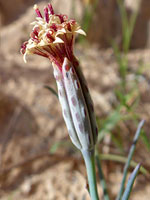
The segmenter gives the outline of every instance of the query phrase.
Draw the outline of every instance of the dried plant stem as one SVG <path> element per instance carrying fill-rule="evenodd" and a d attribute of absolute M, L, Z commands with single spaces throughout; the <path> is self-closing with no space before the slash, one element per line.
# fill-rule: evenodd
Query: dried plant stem
<path fill-rule="evenodd" d="M 99 200 L 97 189 L 96 179 L 95 166 L 95 159 L 94 150 L 81 150 L 85 163 L 87 172 L 89 186 L 89 190 L 91 198 L 91 200 Z"/>

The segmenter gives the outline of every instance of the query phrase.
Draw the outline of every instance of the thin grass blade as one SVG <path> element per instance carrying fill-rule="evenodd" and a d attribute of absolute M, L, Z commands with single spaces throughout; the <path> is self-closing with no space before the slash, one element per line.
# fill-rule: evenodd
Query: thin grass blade
<path fill-rule="evenodd" d="M 56 91 L 54 91 L 56 90 L 51 87 L 47 85 L 43 85 L 45 86 L 43 87 L 47 89 L 58 98 L 58 95 Z"/>

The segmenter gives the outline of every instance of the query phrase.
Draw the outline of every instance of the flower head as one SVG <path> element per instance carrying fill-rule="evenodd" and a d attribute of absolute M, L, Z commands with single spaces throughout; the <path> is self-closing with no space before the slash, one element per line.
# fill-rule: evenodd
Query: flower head
<path fill-rule="evenodd" d="M 30 24 L 34 25 L 28 41 L 24 42 L 21 48 L 21 53 L 24 54 L 24 59 L 26 62 L 26 54 L 36 54 L 48 58 L 52 63 L 54 70 L 54 76 L 56 80 L 58 91 L 59 100 L 61 105 L 64 119 L 71 139 L 77 148 L 84 150 L 93 149 L 96 142 L 98 130 L 97 129 L 95 116 L 93 107 L 93 103 L 88 90 L 86 82 L 78 64 L 78 62 L 73 53 L 73 47 L 75 36 L 77 33 L 85 35 L 85 32 L 83 31 L 75 20 L 69 20 L 66 15 L 59 14 L 55 14 L 51 4 L 48 4 L 48 6 L 44 8 L 44 18 L 42 15 L 36 4 L 34 8 L 37 15 L 36 21 L 35 21 Z"/>
<path fill-rule="evenodd" d="M 69 20 L 67 16 L 62 14 L 55 14 L 53 8 L 51 4 L 48 4 L 48 6 L 44 8 L 44 18 L 42 15 L 37 5 L 34 6 L 34 9 L 37 15 L 36 20 L 37 21 L 32 22 L 33 28 L 28 41 L 24 42 L 22 46 L 21 47 L 21 53 L 24 54 L 24 60 L 26 63 L 26 55 L 31 54 L 35 54 L 43 56 L 49 58 L 51 62 L 55 64 L 61 69 L 65 57 L 66 57 L 71 61 L 73 61 L 74 57 L 73 52 L 73 45 L 75 37 L 77 33 L 84 35 L 86 35 L 84 31 L 83 31 L 75 20 L 71 19 Z"/>

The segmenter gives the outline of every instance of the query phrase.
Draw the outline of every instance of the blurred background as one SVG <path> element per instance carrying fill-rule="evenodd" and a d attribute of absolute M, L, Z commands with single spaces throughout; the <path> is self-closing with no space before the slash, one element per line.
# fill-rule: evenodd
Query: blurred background
<path fill-rule="evenodd" d="M 50 1 L 38 0 L 0 0 L 0 199 L 5 200 L 76 200 L 90 199 L 86 188 L 86 171 L 80 153 L 71 143 L 63 120 L 59 103 L 56 96 L 44 86 L 49 86 L 56 90 L 56 86 L 53 76 L 52 67 L 47 59 L 37 56 L 30 56 L 26 65 L 23 61 L 23 57 L 20 54 L 20 47 L 23 42 L 28 40 L 32 27 L 30 24 L 35 18 L 35 13 L 32 6 L 37 3 L 41 11 Z M 71 18 L 75 18 L 81 25 L 87 34 L 86 38 L 80 36 L 76 39 L 75 54 L 79 59 L 91 93 L 94 102 L 99 130 L 99 134 L 97 147 L 101 158 L 105 177 L 107 181 L 108 189 L 111 199 L 114 199 L 119 189 L 122 176 L 123 167 L 127 157 L 138 123 L 142 119 L 146 120 L 139 139 L 130 169 L 132 171 L 135 164 L 140 162 L 143 168 L 136 181 L 134 189 L 132 193 L 131 200 L 147 200 L 150 195 L 150 178 L 149 174 L 150 170 L 150 0 L 51 0 L 56 13 L 66 14 Z M 99 184 L 99 196 L 102 197 L 102 190 Z"/>

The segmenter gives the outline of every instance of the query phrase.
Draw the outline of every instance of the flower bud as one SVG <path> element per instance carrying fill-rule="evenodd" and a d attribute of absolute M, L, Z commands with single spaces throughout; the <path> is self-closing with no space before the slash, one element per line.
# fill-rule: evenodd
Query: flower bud
<path fill-rule="evenodd" d="M 64 119 L 68 130 L 69 135 L 71 139 L 71 140 L 76 147 L 80 149 L 82 149 L 82 147 L 81 145 L 75 129 L 71 113 L 66 92 L 64 84 L 63 75 L 60 70 L 57 66 L 58 65 L 53 64 L 54 74 L 54 76 L 56 80 L 58 91 L 59 100 L 62 108 L 62 112 L 63 116 Z"/>
<path fill-rule="evenodd" d="M 79 81 L 84 78 L 80 71 L 80 78 L 79 78 L 73 65 L 67 58 L 65 58 L 63 64 L 62 68 L 62 72 L 56 67 L 54 65 L 54 75 L 56 79 L 57 84 L 60 103 L 62 107 L 63 116 L 71 139 L 73 143 L 77 148 L 85 150 L 89 149 L 93 149 L 96 141 L 95 132 L 93 132 L 93 128 L 94 126 L 94 131 L 96 131 L 96 124 L 93 111 L 93 107 L 89 92 L 87 90 L 87 85 L 85 88 L 85 80 Z"/>

